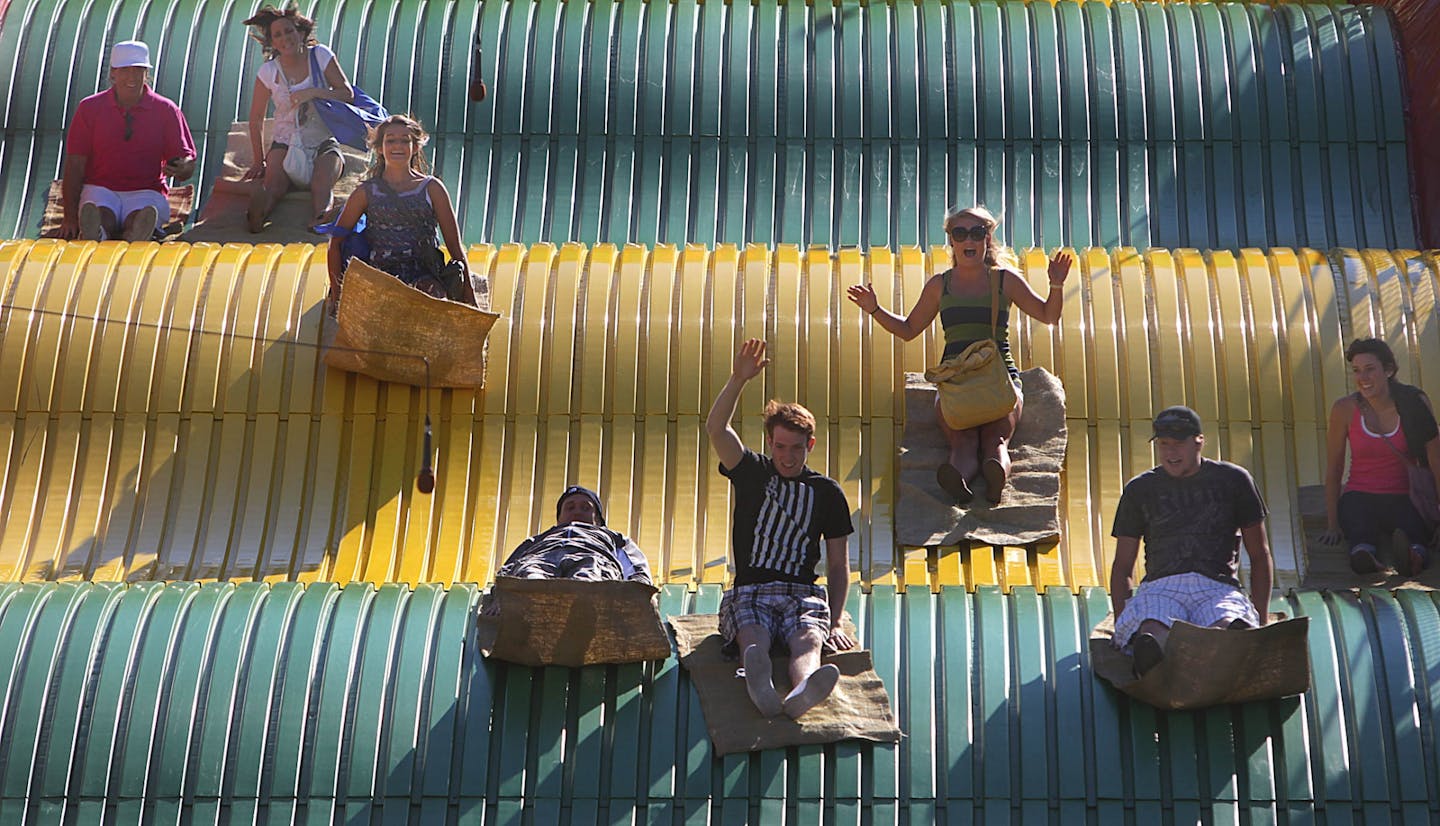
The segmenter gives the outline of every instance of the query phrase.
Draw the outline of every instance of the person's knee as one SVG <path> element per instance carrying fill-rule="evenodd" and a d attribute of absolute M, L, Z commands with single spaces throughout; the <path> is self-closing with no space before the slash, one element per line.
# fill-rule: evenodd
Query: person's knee
<path fill-rule="evenodd" d="M 818 628 L 810 625 L 806 625 L 795 631 L 787 638 L 787 643 L 791 651 L 792 658 L 819 652 L 822 648 L 827 636 L 825 632 Z"/>

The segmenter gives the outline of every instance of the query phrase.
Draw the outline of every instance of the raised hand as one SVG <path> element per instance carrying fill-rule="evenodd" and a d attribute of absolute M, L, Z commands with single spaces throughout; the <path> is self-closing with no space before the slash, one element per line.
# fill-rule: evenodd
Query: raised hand
<path fill-rule="evenodd" d="M 771 361 L 765 356 L 766 344 L 763 340 L 751 338 L 744 341 L 733 361 L 732 372 L 738 378 L 747 381 L 757 376 Z"/>
<path fill-rule="evenodd" d="M 878 308 L 878 297 L 872 285 L 868 284 L 853 285 L 847 289 L 847 297 L 867 314 L 873 314 Z"/>
<path fill-rule="evenodd" d="M 1073 256 L 1064 250 L 1057 250 L 1048 263 L 1048 278 L 1050 283 L 1054 285 L 1063 285 L 1067 278 L 1074 260 Z"/>

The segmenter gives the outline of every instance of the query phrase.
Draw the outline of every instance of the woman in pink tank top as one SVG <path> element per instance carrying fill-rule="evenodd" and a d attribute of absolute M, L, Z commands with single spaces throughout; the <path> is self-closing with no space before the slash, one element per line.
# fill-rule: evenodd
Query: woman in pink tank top
<path fill-rule="evenodd" d="M 1411 500 L 1408 464 L 1416 463 L 1431 470 L 1440 486 L 1440 439 L 1431 404 L 1421 389 L 1395 381 L 1398 366 L 1390 346 L 1374 338 L 1354 341 L 1345 353 L 1358 391 L 1334 402 L 1328 422 L 1326 483 L 1327 530 L 1320 541 L 1334 545 L 1343 539 L 1349 550 L 1349 564 L 1356 573 L 1367 574 L 1381 570 L 1379 551 L 1397 529 L 1405 534 L 1407 550 L 1394 566 L 1402 573 L 1415 577 L 1429 565 L 1428 545 L 1440 513 L 1421 514 Z M 1350 461 L 1349 476 L 1344 475 L 1347 447 Z"/>

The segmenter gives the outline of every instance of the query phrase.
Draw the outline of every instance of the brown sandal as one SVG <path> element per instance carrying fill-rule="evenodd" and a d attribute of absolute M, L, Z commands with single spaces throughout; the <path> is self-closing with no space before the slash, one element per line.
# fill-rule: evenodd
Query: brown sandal
<path fill-rule="evenodd" d="M 1007 477 L 1006 471 L 997 458 L 986 459 L 982 466 L 982 474 L 986 482 L 986 498 L 992 505 L 998 505 L 1002 499 Z"/>
<path fill-rule="evenodd" d="M 938 466 L 936 472 L 936 479 L 941 489 L 952 497 L 956 504 L 963 505 L 969 504 L 973 498 L 973 492 L 967 483 L 962 473 L 952 465 L 947 462 Z"/>

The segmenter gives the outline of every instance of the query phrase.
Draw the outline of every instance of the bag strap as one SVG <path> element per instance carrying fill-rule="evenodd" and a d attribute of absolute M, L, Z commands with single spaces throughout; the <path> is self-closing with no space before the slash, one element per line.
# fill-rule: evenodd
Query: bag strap
<path fill-rule="evenodd" d="M 1411 458 L 1394 446 L 1389 435 L 1382 433 L 1383 428 L 1377 420 L 1374 424 L 1374 430 L 1391 450 L 1398 457 L 1407 465 L 1411 464 Z M 1366 412 L 1376 412 L 1360 393 L 1356 391 L 1354 395 L 1360 410 L 1362 421 L 1368 426 L 1372 425 Z M 1415 466 L 1419 466 L 1417 461 Z"/>
<path fill-rule="evenodd" d="M 995 278 L 999 268 L 990 268 L 991 282 L 991 324 L 992 340 L 998 340 L 997 336 L 998 328 L 998 307 L 1000 290 L 1003 283 L 1003 274 L 999 279 Z"/>
<path fill-rule="evenodd" d="M 315 52 L 314 46 L 309 46 L 307 49 L 310 61 L 312 86 L 317 89 L 321 87 L 323 79 Z"/>

